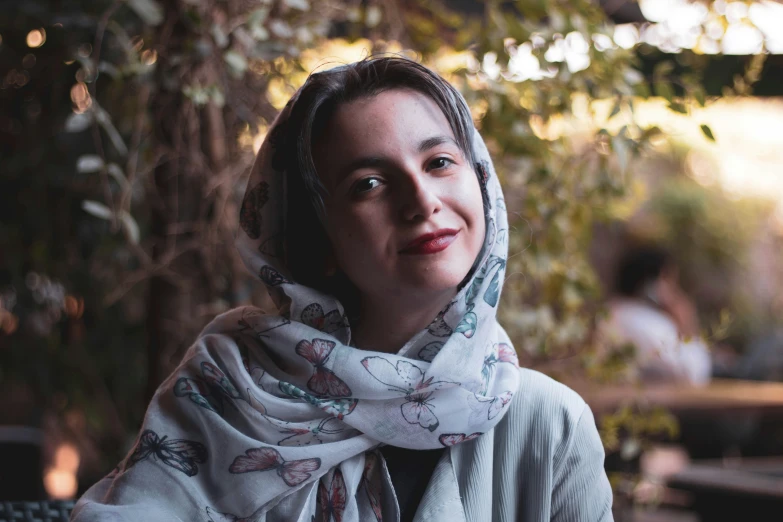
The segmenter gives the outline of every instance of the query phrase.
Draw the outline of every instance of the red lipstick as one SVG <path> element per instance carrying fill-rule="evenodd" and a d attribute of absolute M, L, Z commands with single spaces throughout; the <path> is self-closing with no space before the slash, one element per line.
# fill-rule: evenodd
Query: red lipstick
<path fill-rule="evenodd" d="M 401 254 L 408 255 L 421 255 L 434 254 L 445 250 L 458 236 L 459 230 L 451 229 L 442 229 L 434 232 L 422 235 L 412 241 L 400 251 Z"/>

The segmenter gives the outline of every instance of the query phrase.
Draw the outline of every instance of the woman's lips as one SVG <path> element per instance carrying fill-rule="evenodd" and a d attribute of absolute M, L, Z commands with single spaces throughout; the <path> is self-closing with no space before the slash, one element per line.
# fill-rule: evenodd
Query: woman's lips
<path fill-rule="evenodd" d="M 458 237 L 459 230 L 446 229 L 423 235 L 413 241 L 399 253 L 406 255 L 425 255 L 438 253 L 446 249 Z"/>

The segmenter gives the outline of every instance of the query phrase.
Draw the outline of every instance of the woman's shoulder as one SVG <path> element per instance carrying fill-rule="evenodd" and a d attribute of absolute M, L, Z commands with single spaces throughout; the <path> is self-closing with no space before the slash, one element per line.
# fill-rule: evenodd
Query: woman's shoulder
<path fill-rule="evenodd" d="M 562 446 L 571 438 L 585 413 L 589 408 L 580 395 L 569 387 L 538 371 L 521 368 L 520 373 L 520 384 L 504 421 L 498 426 L 503 436 L 508 433 L 513 433 L 515 438 L 521 435 L 523 440 L 534 441 L 548 445 L 553 453 L 562 450 Z"/>
<path fill-rule="evenodd" d="M 524 368 L 520 368 L 520 383 L 518 391 L 512 405 L 512 409 L 522 409 L 540 414 L 545 414 L 555 418 L 560 417 L 577 420 L 587 405 L 579 394 L 564 384 L 538 371 Z"/>

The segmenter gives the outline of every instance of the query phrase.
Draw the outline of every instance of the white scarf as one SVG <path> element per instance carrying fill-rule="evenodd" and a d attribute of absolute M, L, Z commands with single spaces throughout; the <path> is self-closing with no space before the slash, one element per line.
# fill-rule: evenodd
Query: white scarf
<path fill-rule="evenodd" d="M 276 132 L 290 112 L 291 102 L 271 128 L 255 162 L 241 210 L 241 230 L 236 243 L 247 267 L 266 285 L 283 315 L 269 315 L 254 307 L 237 308 L 220 316 L 207 326 L 175 372 L 161 385 L 148 409 L 140 438 L 127 458 L 78 502 L 74 520 L 127 520 L 137 507 L 147 520 L 264 520 L 271 509 L 290 521 L 332 520 L 350 522 L 399 518 L 396 502 L 383 493 L 392 489 L 376 449 L 381 443 L 413 449 L 448 447 L 480 436 L 498 424 L 519 384 L 518 360 L 508 338 L 496 321 L 496 309 L 504 277 L 507 253 L 507 217 L 502 193 L 484 142 L 476 131 L 472 132 L 476 167 L 485 195 L 487 225 L 484 248 L 472 277 L 429 326 L 406 343 L 396 355 L 367 351 L 350 346 L 350 328 L 339 301 L 293 281 L 278 255 L 284 222 L 284 174 L 272 167 Z"/>

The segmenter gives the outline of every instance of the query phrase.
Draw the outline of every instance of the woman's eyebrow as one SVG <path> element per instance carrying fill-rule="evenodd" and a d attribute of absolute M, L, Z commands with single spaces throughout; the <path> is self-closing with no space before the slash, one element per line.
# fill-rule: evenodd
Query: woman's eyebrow
<path fill-rule="evenodd" d="M 437 136 L 426 139 L 420 142 L 418 146 L 418 152 L 421 153 L 425 152 L 428 150 L 444 143 L 451 143 L 456 146 L 459 146 L 453 137 L 443 135 L 445 136 Z"/>

